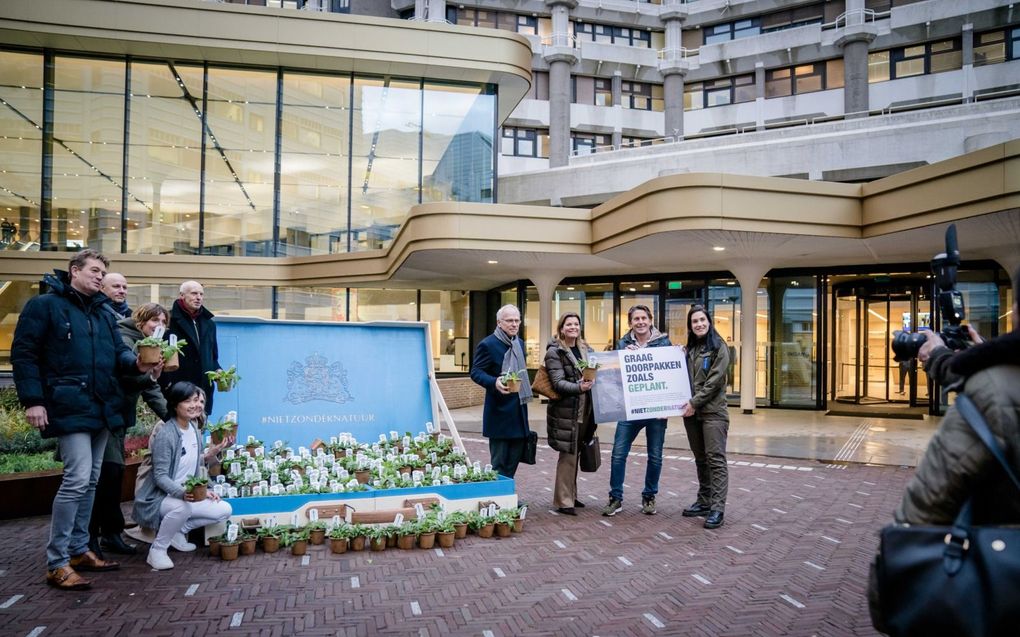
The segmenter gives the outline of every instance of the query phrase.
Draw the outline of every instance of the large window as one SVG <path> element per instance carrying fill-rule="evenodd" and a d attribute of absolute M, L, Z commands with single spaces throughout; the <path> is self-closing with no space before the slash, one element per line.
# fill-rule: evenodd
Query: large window
<path fill-rule="evenodd" d="M 818 328 L 816 279 L 812 276 L 776 277 L 770 280 L 772 328 L 772 333 L 769 337 L 771 352 L 772 403 L 781 406 L 815 406 L 817 396 L 817 346 Z"/>
<path fill-rule="evenodd" d="M 42 221 L 49 238 L 47 249 L 72 250 L 88 247 L 115 253 L 121 250 L 121 223 L 123 167 L 125 61 L 105 60 L 59 56 L 55 59 L 54 82 L 52 207 L 49 218 Z"/>
<path fill-rule="evenodd" d="M 821 24 L 824 20 L 824 4 L 814 4 L 771 13 L 766 15 L 748 18 L 707 26 L 703 30 L 704 45 L 756 36 L 760 34 L 813 24 Z"/>
<path fill-rule="evenodd" d="M 685 110 L 695 110 L 745 102 L 754 101 L 756 94 L 753 74 L 748 74 L 688 84 L 684 88 L 684 98 Z"/>
<path fill-rule="evenodd" d="M 90 247 L 113 253 L 291 256 L 386 248 L 412 206 L 423 201 L 446 200 L 492 202 L 496 194 L 493 168 L 496 98 L 493 85 L 245 68 L 228 68 L 179 62 L 52 56 L 53 83 L 43 82 L 44 55 L 0 51 L 0 125 L 0 204 L 0 243 L 20 249 L 73 250 Z M 52 144 L 43 144 L 45 103 L 52 103 Z"/>
<path fill-rule="evenodd" d="M 980 66 L 1020 59 L 1020 26 L 981 33 L 974 36 L 974 66 Z"/>
<path fill-rule="evenodd" d="M 652 44 L 651 32 L 644 29 L 583 22 L 573 22 L 574 34 L 578 41 L 587 41 L 645 48 L 651 48 Z"/>
<path fill-rule="evenodd" d="M 954 38 L 870 53 L 868 58 L 870 83 L 960 69 L 962 65 L 962 57 L 961 42 L 959 38 Z"/>
<path fill-rule="evenodd" d="M 0 225 L 4 231 L 0 235 L 0 246 L 4 249 L 39 249 L 40 227 L 43 88 L 43 55 L 31 53 L 0 52 L 0 121 L 0 216 Z M 10 349 L 4 346 L 0 337 L 0 349 Z"/>
<path fill-rule="evenodd" d="M 766 70 L 766 82 L 765 86 L 766 98 L 782 97 L 842 87 L 844 82 L 843 67 L 843 60 L 840 58 L 811 64 Z"/>
<path fill-rule="evenodd" d="M 345 235 L 349 197 L 346 175 L 350 154 L 349 144 L 350 97 L 351 83 L 349 78 L 286 73 L 283 77 L 283 100 L 281 123 L 279 254 L 294 255 L 326 254 L 346 251 Z"/>
<path fill-rule="evenodd" d="M 548 158 L 549 134 L 547 130 L 515 127 L 503 127 L 502 131 L 501 154 L 507 156 L 533 157 L 540 158 Z"/>
<path fill-rule="evenodd" d="M 551 30 L 551 18 L 520 14 L 479 9 L 447 6 L 446 11 L 447 21 L 453 24 L 506 30 L 528 35 L 543 35 Z"/>
<path fill-rule="evenodd" d="M 663 90 L 663 85 L 638 82 L 622 81 L 621 103 L 624 108 L 660 112 L 664 109 Z"/>
<path fill-rule="evenodd" d="M 573 154 L 578 155 L 585 155 L 594 153 L 600 150 L 605 150 L 612 146 L 612 140 L 610 135 L 587 133 L 571 131 L 571 145 Z"/>

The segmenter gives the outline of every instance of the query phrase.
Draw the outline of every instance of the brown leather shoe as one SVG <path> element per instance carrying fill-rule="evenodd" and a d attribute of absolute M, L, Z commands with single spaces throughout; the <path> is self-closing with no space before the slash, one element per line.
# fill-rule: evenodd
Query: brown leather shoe
<path fill-rule="evenodd" d="M 64 566 L 57 569 L 47 572 L 46 579 L 47 584 L 55 588 L 62 590 L 84 590 L 90 588 L 91 582 L 81 576 L 70 566 Z"/>
<path fill-rule="evenodd" d="M 93 551 L 86 551 L 84 554 L 70 557 L 70 566 L 74 569 L 84 571 L 106 571 L 117 570 L 120 566 L 118 562 L 100 559 Z"/>

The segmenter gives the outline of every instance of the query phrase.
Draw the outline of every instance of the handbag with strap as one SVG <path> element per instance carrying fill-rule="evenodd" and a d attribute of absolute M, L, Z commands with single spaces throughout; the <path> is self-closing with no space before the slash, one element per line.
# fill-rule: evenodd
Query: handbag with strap
<path fill-rule="evenodd" d="M 560 395 L 553 389 L 551 380 L 544 364 L 538 368 L 531 386 L 533 394 L 539 394 L 544 396 L 551 400 L 555 401 L 560 399 Z"/>
<path fill-rule="evenodd" d="M 583 441 L 579 441 L 579 471 L 592 473 L 597 471 L 601 465 L 601 451 L 598 435 L 594 435 L 587 442 Z"/>
<path fill-rule="evenodd" d="M 870 568 L 877 599 L 869 600 L 872 620 L 876 628 L 893 636 L 923 635 L 928 636 L 951 635 L 955 637 L 1016 635 L 1020 625 L 1020 526 L 976 526 L 971 524 L 971 500 L 967 500 L 951 526 L 919 526 L 892 524 L 881 530 L 879 552 Z M 1011 469 L 979 410 L 965 394 L 959 394 L 955 403 L 957 410 L 991 452 L 1020 493 L 1020 482 Z"/>

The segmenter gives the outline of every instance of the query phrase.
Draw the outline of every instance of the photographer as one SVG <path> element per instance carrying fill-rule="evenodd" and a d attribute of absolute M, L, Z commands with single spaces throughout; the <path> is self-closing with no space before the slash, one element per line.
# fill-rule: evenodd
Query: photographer
<path fill-rule="evenodd" d="M 973 523 L 978 524 L 1020 524 L 1020 495 L 987 449 L 953 406 L 948 409 L 911 481 L 895 514 L 896 522 L 915 524 L 950 524 L 967 499 L 973 496 Z M 1003 449 L 1007 460 L 1015 471 L 1020 471 L 1020 329 L 1016 325 L 1011 332 L 984 343 L 972 329 L 968 328 L 975 345 L 957 353 L 951 352 L 936 333 L 929 333 L 918 355 L 929 375 L 943 385 L 966 393 L 985 417 L 993 434 Z M 1020 316 L 1016 295 L 1020 281 L 1020 268 L 1013 275 L 1014 317 Z"/>

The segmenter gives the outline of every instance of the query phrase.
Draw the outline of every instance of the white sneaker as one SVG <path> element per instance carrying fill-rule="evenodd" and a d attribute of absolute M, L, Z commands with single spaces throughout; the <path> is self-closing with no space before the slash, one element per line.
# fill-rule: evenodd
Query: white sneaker
<path fill-rule="evenodd" d="M 154 548 L 150 548 L 147 556 L 146 561 L 154 570 L 166 570 L 171 569 L 175 566 L 165 550 L 158 550 Z"/>
<path fill-rule="evenodd" d="M 170 541 L 170 546 L 176 550 L 182 552 L 191 552 L 196 550 L 196 545 L 187 541 L 186 535 L 182 532 L 178 532 Z"/>

